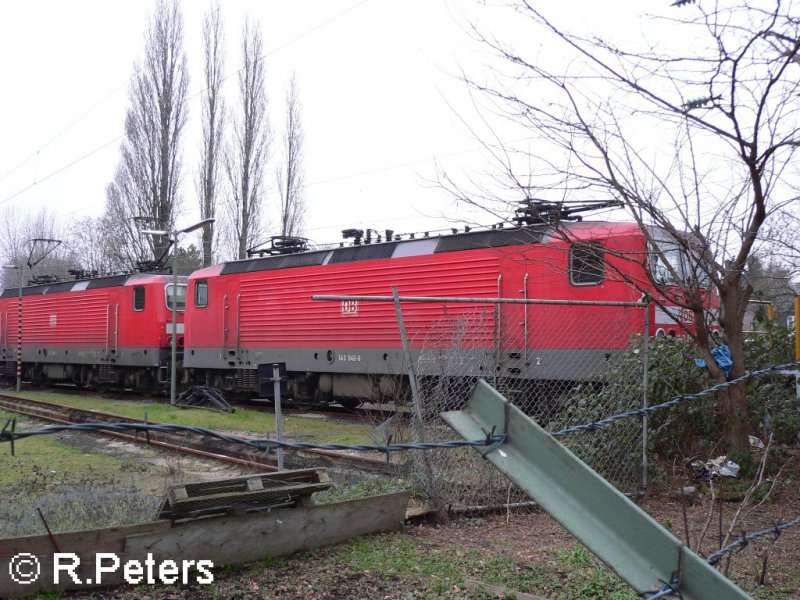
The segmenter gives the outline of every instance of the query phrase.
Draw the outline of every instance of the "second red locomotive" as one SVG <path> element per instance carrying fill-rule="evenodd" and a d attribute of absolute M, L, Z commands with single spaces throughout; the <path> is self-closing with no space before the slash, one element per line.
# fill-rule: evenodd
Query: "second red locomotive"
<path fill-rule="evenodd" d="M 83 386 L 107 386 L 117 388 L 156 389 L 168 383 L 171 337 L 176 334 L 178 347 L 183 347 L 183 310 L 185 302 L 185 277 L 174 290 L 171 276 L 138 273 L 7 289 L 0 296 L 0 359 L 5 367 L 5 375 L 11 378 L 15 375 L 20 316 L 23 378 L 36 382 L 68 382 Z M 177 332 L 172 332 L 172 302 L 177 302 L 178 316 Z"/>

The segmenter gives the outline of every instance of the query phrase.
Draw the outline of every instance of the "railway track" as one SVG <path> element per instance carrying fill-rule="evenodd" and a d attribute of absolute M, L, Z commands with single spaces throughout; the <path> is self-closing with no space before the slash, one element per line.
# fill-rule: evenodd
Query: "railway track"
<path fill-rule="evenodd" d="M 248 448 L 239 444 L 235 444 L 189 432 L 175 433 L 150 431 L 147 435 L 139 433 L 125 433 L 101 430 L 100 433 L 133 442 L 152 445 L 176 452 L 191 454 L 263 471 L 276 471 L 277 467 L 274 461 L 263 453 Z M 6 410 L 34 418 L 61 424 L 96 423 L 132 423 L 145 424 L 145 421 L 99 411 L 81 409 L 42 401 L 4 395 L 0 395 L 0 408 Z M 338 466 L 348 466 L 361 469 L 383 471 L 386 467 L 385 458 L 378 457 L 355 456 L 349 453 L 326 450 L 304 450 L 302 451 L 290 451 L 304 458 Z M 146 421 L 150 424 L 157 424 L 156 422 Z"/>
<path fill-rule="evenodd" d="M 379 422 L 385 420 L 399 412 L 402 416 L 409 414 L 409 410 L 401 406 L 399 408 L 387 405 L 365 404 L 357 408 L 346 408 L 339 405 L 299 403 L 288 402 L 283 405 L 282 410 L 285 415 L 298 415 L 309 414 L 320 415 L 346 421 L 357 422 Z M 158 397 L 147 396 L 134 392 L 101 390 L 75 387 L 71 385 L 57 385 L 44 386 L 25 382 L 25 390 L 36 391 L 87 397 L 99 397 L 114 400 L 120 400 L 143 403 L 156 402 L 165 402 L 169 399 L 162 396 Z M 233 402 L 234 406 L 242 406 L 249 409 L 262 411 L 275 414 L 273 401 L 253 400 Z"/>

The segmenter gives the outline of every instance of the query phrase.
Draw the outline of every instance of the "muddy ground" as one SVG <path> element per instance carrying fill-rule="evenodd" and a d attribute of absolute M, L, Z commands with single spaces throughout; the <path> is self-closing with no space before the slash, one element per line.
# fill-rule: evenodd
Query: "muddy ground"
<path fill-rule="evenodd" d="M 515 598 L 522 600 L 534 598 L 633 598 L 637 597 L 584 550 L 573 537 L 544 512 L 535 508 L 438 520 L 426 519 L 406 523 L 401 531 L 247 565 L 216 568 L 213 585 L 131 587 L 64 594 L 64 598 L 111 598 L 129 600 L 136 598 L 323 599 L 327 600 L 357 598 L 397 600 L 416 598 Z M 727 495 L 728 501 L 711 505 L 707 486 L 692 482 L 686 473 L 686 480 L 677 479 L 654 488 L 638 502 L 654 518 L 684 540 L 687 532 L 694 548 L 702 533 L 702 552 L 709 553 L 720 546 L 719 505 L 722 509 L 723 541 L 732 518 L 739 507 L 740 486 Z M 800 526 L 782 534 L 777 540 L 770 537 L 747 546 L 730 560 L 729 575 L 756 598 L 800 598 Z M 202 480 L 241 474 L 236 467 L 204 459 L 176 455 L 114 439 L 63 433 L 58 439 L 85 452 L 99 452 L 154 466 L 171 481 Z M 800 487 L 797 458 L 788 461 L 768 497 L 762 503 L 760 496 L 749 503 L 729 539 L 800 516 Z M 685 496 L 679 490 L 687 484 L 698 490 Z"/>

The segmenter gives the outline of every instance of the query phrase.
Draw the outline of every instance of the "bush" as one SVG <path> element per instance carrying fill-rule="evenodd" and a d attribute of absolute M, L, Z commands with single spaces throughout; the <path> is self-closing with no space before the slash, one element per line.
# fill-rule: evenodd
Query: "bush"
<path fill-rule="evenodd" d="M 721 425 L 715 395 L 705 399 L 687 402 L 675 408 L 655 414 L 650 419 L 653 448 L 661 456 L 667 458 L 677 455 L 684 457 L 710 452 L 722 437 Z M 772 433 L 774 442 L 795 445 L 800 431 L 800 417 L 798 401 L 795 395 L 794 376 L 776 373 L 749 379 L 746 384 L 749 430 L 754 435 L 766 438 Z M 691 340 L 683 338 L 665 338 L 652 341 L 650 347 L 649 392 L 651 405 L 666 401 L 677 395 L 698 392 L 714 384 L 706 369 L 699 369 L 694 362 L 694 357 L 698 355 Z M 748 370 L 753 370 L 793 361 L 794 340 L 789 331 L 770 322 L 761 324 L 764 330 L 745 339 L 745 365 Z"/>
<path fill-rule="evenodd" d="M 643 355 L 641 338 L 633 337 L 629 350 L 609 357 L 605 377 L 600 383 L 577 385 L 568 396 L 558 416 L 547 427 L 552 430 L 570 425 L 598 420 L 609 415 L 639 407 L 642 400 L 641 369 Z M 651 449 L 664 459 L 711 455 L 722 438 L 723 420 L 719 416 L 716 396 L 711 395 L 701 399 L 686 402 L 676 407 L 651 414 L 649 421 Z M 795 395 L 794 376 L 776 373 L 749 379 L 747 385 L 749 430 L 752 434 L 766 439 L 772 432 L 773 442 L 794 445 L 798 443 L 800 432 L 800 405 Z M 715 384 L 707 369 L 698 367 L 693 360 L 699 355 L 692 340 L 679 337 L 649 339 L 648 402 L 651 406 L 665 402 L 679 395 L 699 392 Z M 616 443 L 620 435 L 631 437 L 641 421 L 630 419 L 592 434 L 592 443 L 564 440 L 583 459 L 601 472 L 604 464 L 612 467 L 626 461 L 636 461 L 635 446 Z M 750 336 L 745 343 L 746 368 L 752 370 L 793 361 L 794 339 L 788 330 L 771 323 L 764 323 L 762 332 Z M 631 432 L 612 431 L 616 427 L 629 427 Z M 724 453 L 727 449 L 721 448 L 717 452 Z"/>

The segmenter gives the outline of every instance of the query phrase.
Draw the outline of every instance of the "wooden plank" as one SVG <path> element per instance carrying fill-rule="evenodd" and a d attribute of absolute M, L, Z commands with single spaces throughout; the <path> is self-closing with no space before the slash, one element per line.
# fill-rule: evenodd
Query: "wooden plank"
<path fill-rule="evenodd" d="M 202 516 L 230 514 L 240 515 L 246 512 L 275 505 L 283 506 L 296 503 L 296 499 L 327 489 L 330 485 L 330 479 L 323 469 L 301 469 L 296 470 L 245 476 L 172 486 L 167 493 L 167 498 L 159 513 L 159 518 L 169 518 L 176 521 Z"/>
<path fill-rule="evenodd" d="M 77 552 L 85 550 L 102 552 L 120 550 L 125 537 L 136 534 L 155 534 L 171 528 L 171 524 L 167 519 L 145 523 L 73 532 L 58 533 L 54 536 L 59 547 L 64 552 Z M 0 570 L 7 574 L 7 561 L 13 556 L 22 552 L 26 552 L 36 555 L 42 555 L 51 554 L 55 551 L 50 537 L 46 534 L 0 539 Z M 65 551 L 64 548 L 75 548 Z M 0 591 L 0 597 L 4 596 Z"/>
<path fill-rule="evenodd" d="M 294 470 L 246 475 L 242 476 L 217 480 L 193 483 L 189 483 L 182 486 L 185 487 L 189 495 L 194 495 L 205 490 L 212 490 L 227 486 L 236 487 L 240 489 L 245 489 L 246 483 L 249 479 L 256 478 L 260 478 L 265 487 L 271 485 L 271 482 L 275 482 L 279 485 L 283 482 L 298 482 L 302 481 L 315 482 L 321 482 L 323 477 L 327 479 L 327 474 L 323 469 L 311 468 Z"/>
<path fill-rule="evenodd" d="M 167 520 L 143 525 L 57 535 L 56 540 L 62 553 L 75 552 L 81 560 L 77 573 L 82 583 L 78 584 L 62 574 L 59 586 L 53 586 L 53 550 L 50 541 L 39 540 L 36 549 L 6 540 L 0 541 L 0 556 L 10 557 L 19 552 L 28 552 L 37 556 L 41 564 L 41 576 L 34 584 L 21 585 L 11 581 L 6 561 L 0 570 L 0 597 L 6 598 L 53 590 L 93 588 L 96 584 L 87 585 L 86 580 L 94 577 L 96 552 L 115 552 L 123 565 L 130 559 L 145 563 L 149 555 L 158 563 L 167 559 L 175 562 L 209 560 L 216 566 L 246 562 L 345 541 L 356 536 L 392 530 L 400 526 L 403 521 L 410 492 L 400 492 L 351 501 L 273 511 L 265 514 L 249 514 L 244 516 L 202 520 L 172 527 Z M 124 585 L 121 570 L 103 575 L 102 585 Z M 101 545 L 92 546 L 89 540 L 103 540 Z"/>
<path fill-rule="evenodd" d="M 145 534 L 127 537 L 125 552 L 132 555 L 145 555 L 150 552 L 157 558 L 172 558 L 182 555 L 186 558 L 213 560 L 215 564 L 241 563 L 339 542 L 364 534 L 393 529 L 402 523 L 410 492 L 402 492 L 356 500 L 274 512 L 266 515 L 250 515 L 239 518 L 225 518 L 186 524 L 156 535 Z"/>
<path fill-rule="evenodd" d="M 283 497 L 308 495 L 329 488 L 328 484 L 320 484 L 304 484 L 288 485 L 283 487 L 258 490 L 250 492 L 239 491 L 203 496 L 193 497 L 180 500 L 171 499 L 170 506 L 172 512 L 176 515 L 202 508 L 223 507 L 235 504 L 240 505 L 244 504 L 267 503 L 274 499 Z"/>

